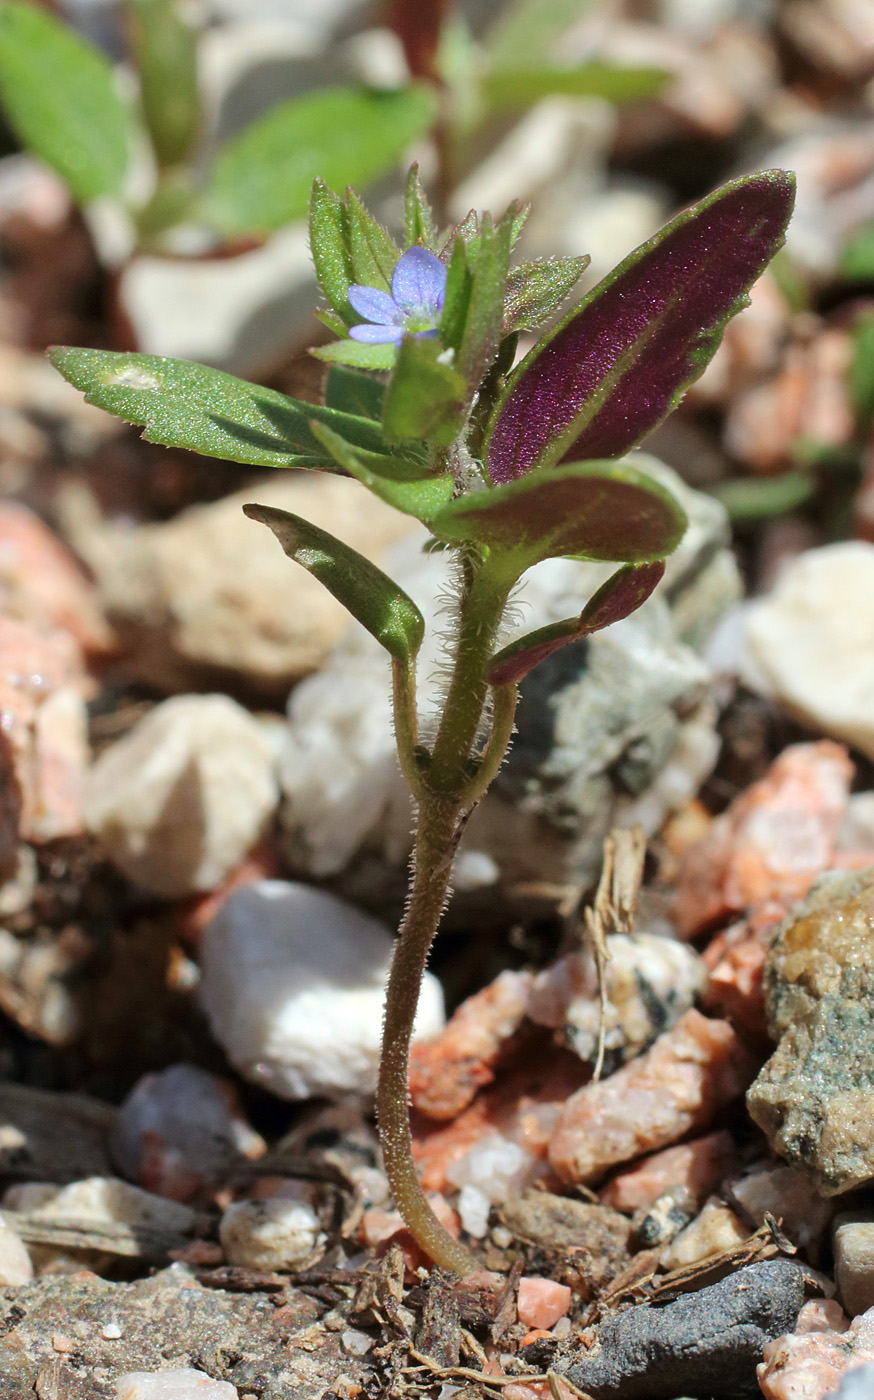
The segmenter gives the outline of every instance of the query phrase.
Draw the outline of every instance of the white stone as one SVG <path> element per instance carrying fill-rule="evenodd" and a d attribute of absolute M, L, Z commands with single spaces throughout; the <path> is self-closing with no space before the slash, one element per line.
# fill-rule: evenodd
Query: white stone
<path fill-rule="evenodd" d="M 134 1372 L 125 1374 L 116 1380 L 116 1400 L 238 1400 L 238 1391 L 230 1382 L 217 1381 L 192 1368 L 183 1368 L 152 1372 Z"/>
<path fill-rule="evenodd" d="M 202 967 L 201 998 L 213 1031 L 236 1068 L 249 1079 L 288 1099 L 373 1092 L 379 1053 L 384 988 L 392 946 L 392 934 L 382 924 L 334 896 L 297 883 L 266 879 L 238 889 L 226 900 L 204 932 L 201 957 Z M 444 1023 L 442 992 L 435 977 L 425 974 L 415 1029 L 422 1035 L 435 1034 Z"/>
<path fill-rule="evenodd" d="M 276 1197 L 264 1201 L 244 1200 L 231 1204 L 223 1214 L 219 1228 L 219 1236 L 228 1262 L 232 1265 L 267 1270 L 301 1268 L 318 1252 L 326 1239 L 315 1211 L 306 1202 Z"/>
<path fill-rule="evenodd" d="M 256 842 L 276 806 L 278 795 L 270 742 L 255 719 L 228 696 L 177 696 L 158 705 L 125 737 L 104 751 L 86 777 L 85 822 L 108 856 L 128 878 L 153 893 L 173 898 L 215 888 Z"/>
<path fill-rule="evenodd" d="M 452 1184 L 461 1188 L 457 1204 L 463 1227 L 476 1238 L 483 1238 L 487 1232 L 488 1216 L 491 1205 L 519 1195 L 547 1171 L 546 1163 L 498 1131 L 491 1131 L 481 1138 L 462 1156 L 449 1167 L 446 1174 Z"/>
<path fill-rule="evenodd" d="M 706 1203 L 701 1212 L 663 1251 L 659 1261 L 663 1269 L 669 1271 L 693 1264 L 712 1255 L 732 1248 L 747 1239 L 750 1233 L 737 1214 L 714 1197 Z"/>
<path fill-rule="evenodd" d="M 29 1282 L 33 1276 L 33 1268 L 27 1248 L 12 1226 L 7 1220 L 0 1218 L 0 1284 L 7 1286 L 16 1286 Z"/>
<path fill-rule="evenodd" d="M 854 1317 L 874 1307 L 874 1222 L 869 1211 L 866 1219 L 863 1212 L 854 1218 L 843 1215 L 838 1217 L 834 1234 L 835 1279 L 839 1298 L 849 1316 Z"/>
<path fill-rule="evenodd" d="M 42 1221 L 75 1222 L 94 1226 L 117 1225 L 157 1229 L 180 1235 L 190 1233 L 196 1222 L 196 1213 L 189 1206 L 154 1195 L 128 1183 L 114 1178 L 92 1177 L 64 1186 L 47 1183 L 24 1183 L 10 1187 L 3 1196 L 2 1207 Z"/>
<path fill-rule="evenodd" d="M 177 1064 L 157 1073 L 143 1075 L 123 1103 L 112 1125 L 110 1144 L 114 1162 L 125 1175 L 163 1193 L 180 1199 L 191 1194 L 202 1181 L 215 1179 L 236 1157 L 258 1158 L 266 1149 L 266 1144 L 245 1120 L 231 1085 L 204 1070 L 188 1064 Z"/>
<path fill-rule="evenodd" d="M 788 564 L 772 593 L 751 606 L 745 614 L 743 680 L 778 700 L 791 714 L 820 732 L 858 747 L 864 754 L 874 756 L 874 544 L 852 540 L 807 551 Z"/>

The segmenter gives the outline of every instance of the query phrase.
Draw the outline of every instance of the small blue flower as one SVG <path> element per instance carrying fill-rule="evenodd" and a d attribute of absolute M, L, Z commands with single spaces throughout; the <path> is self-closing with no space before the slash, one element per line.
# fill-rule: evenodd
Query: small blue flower
<path fill-rule="evenodd" d="M 447 273 L 446 268 L 432 252 L 420 246 L 413 246 L 403 253 L 395 267 L 390 294 L 375 288 L 354 284 L 348 288 L 348 299 L 354 310 L 369 323 L 351 327 L 349 334 L 352 339 L 372 344 L 399 342 L 405 333 L 434 337 L 443 311 Z"/>

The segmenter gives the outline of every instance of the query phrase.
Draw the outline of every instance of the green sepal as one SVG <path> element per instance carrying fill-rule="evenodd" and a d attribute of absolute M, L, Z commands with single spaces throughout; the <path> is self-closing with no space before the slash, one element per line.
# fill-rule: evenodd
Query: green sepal
<path fill-rule="evenodd" d="M 330 534 L 295 515 L 280 509 L 248 503 L 242 508 L 249 518 L 267 525 L 276 536 L 286 554 L 318 579 L 358 622 L 399 662 L 408 665 L 414 660 L 424 636 L 425 625 L 422 615 L 411 598 L 387 575 L 362 555 Z"/>
<path fill-rule="evenodd" d="M 104 55 L 32 0 L 5 0 L 0 6 L 0 93 L 5 117 L 24 147 L 54 169 L 68 187 L 76 203 L 85 204 L 103 195 L 121 196 L 130 163 L 135 124 L 130 109 L 117 92 L 113 68 Z"/>
<path fill-rule="evenodd" d="M 498 487 L 459 497 L 427 523 L 434 534 L 452 543 L 475 543 L 488 548 L 510 575 L 517 577 L 542 559 L 569 555 L 586 559 L 635 563 L 651 561 L 671 553 L 684 533 L 687 521 L 683 511 L 665 488 L 627 462 L 581 462 L 537 471 Z"/>
<path fill-rule="evenodd" d="M 408 457 L 388 457 L 353 449 L 348 442 L 324 425 L 314 421 L 311 425 L 313 433 L 336 463 L 382 500 L 402 512 L 427 522 L 447 505 L 454 493 L 455 485 L 453 477 L 448 474 L 435 475 L 427 472 L 425 464 Z"/>
<path fill-rule="evenodd" d="M 329 425 L 362 449 L 379 452 L 384 446 L 379 425 L 366 418 L 297 401 L 278 392 L 243 381 L 222 371 L 186 361 L 153 356 L 60 347 L 50 352 L 51 361 L 66 379 L 85 393 L 87 401 L 145 429 L 145 440 L 257 466 L 326 468 L 334 470 L 334 459 L 310 430 L 313 419 Z"/>
<path fill-rule="evenodd" d="M 441 362 L 442 348 L 436 339 L 406 335 L 402 340 L 395 369 L 385 394 L 382 418 L 383 435 L 388 443 L 397 443 L 412 439 L 427 440 L 440 448 L 449 446 L 460 432 L 464 419 L 465 381 L 451 365 Z"/>
<path fill-rule="evenodd" d="M 337 365 L 330 368 L 326 376 L 324 394 L 324 404 L 326 408 L 345 412 L 377 422 L 381 420 L 385 389 L 383 384 L 372 376 Z"/>
<path fill-rule="evenodd" d="M 665 573 L 664 559 L 638 564 L 626 564 L 598 589 L 579 616 L 545 626 L 515 640 L 495 655 L 487 666 L 485 677 L 490 685 L 499 685 L 520 682 L 533 668 L 557 650 L 607 627 L 633 613 L 649 598 Z"/>
<path fill-rule="evenodd" d="M 340 365 L 355 369 L 378 371 L 391 369 L 397 361 L 398 347 L 396 342 L 373 344 L 345 339 L 322 346 L 311 348 L 309 354 L 326 363 Z"/>
<path fill-rule="evenodd" d="M 352 282 L 390 292 L 393 271 L 400 256 L 400 250 L 383 227 L 369 214 L 356 194 L 350 188 L 344 206 L 344 213 L 348 244 L 351 254 Z"/>
<path fill-rule="evenodd" d="M 359 319 L 347 300 L 348 287 L 354 280 L 351 255 L 347 240 L 342 200 L 320 179 L 315 179 L 311 188 L 309 206 L 309 242 L 316 275 L 323 293 L 339 324 L 341 333 Z M 326 322 L 336 329 L 337 321 Z"/>
<path fill-rule="evenodd" d="M 433 248 L 435 233 L 432 210 L 420 180 L 418 164 L 414 163 L 410 168 L 405 191 L 404 212 L 405 245 L 408 247 L 419 244 L 429 249 Z"/>
<path fill-rule="evenodd" d="M 508 273 L 504 310 L 503 334 L 518 330 L 532 330 L 547 321 L 559 308 L 591 261 L 588 255 L 583 256 L 542 259 L 517 265 Z"/>

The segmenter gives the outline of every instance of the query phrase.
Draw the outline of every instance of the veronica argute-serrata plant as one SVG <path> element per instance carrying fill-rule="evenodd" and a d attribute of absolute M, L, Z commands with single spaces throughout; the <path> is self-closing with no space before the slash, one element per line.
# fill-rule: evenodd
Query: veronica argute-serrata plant
<path fill-rule="evenodd" d="M 397 751 L 417 807 L 410 892 L 387 988 L 377 1110 L 386 1170 L 398 1205 L 418 1243 L 437 1264 L 465 1273 L 476 1265 L 472 1254 L 440 1225 L 420 1188 L 411 1153 L 407 1083 L 410 1038 L 424 965 L 448 895 L 454 853 L 466 818 L 497 773 L 510 743 L 519 681 L 551 652 L 629 615 L 653 592 L 686 526 L 680 506 L 626 455 L 665 417 L 713 355 L 727 320 L 747 303 L 748 289 L 781 244 L 793 201 L 793 176 L 777 169 L 732 181 L 679 216 L 621 263 L 513 368 L 518 335 L 550 319 L 579 277 L 586 258 L 556 259 L 509 267 L 525 213 L 514 206 L 499 219 L 470 215 L 458 228 L 439 234 L 414 168 L 406 190 L 403 252 L 350 191 L 343 200 L 317 181 L 310 210 L 311 247 L 327 308 L 320 316 L 339 338 L 313 352 L 329 364 L 323 405 L 305 404 L 201 366 L 162 358 L 75 349 L 55 349 L 52 361 L 92 402 L 144 427 L 148 440 L 252 464 L 344 471 L 396 509 L 422 520 L 439 546 L 455 552 L 458 591 L 449 680 L 435 733 L 419 735 L 415 664 L 426 626 L 417 605 L 392 579 L 346 545 L 291 513 L 252 504 L 246 514 L 270 526 L 288 555 L 316 576 L 385 648 L 391 660 Z M 574 617 L 501 645 L 501 621 L 514 586 L 533 564 L 556 555 L 615 562 L 620 567 Z"/>

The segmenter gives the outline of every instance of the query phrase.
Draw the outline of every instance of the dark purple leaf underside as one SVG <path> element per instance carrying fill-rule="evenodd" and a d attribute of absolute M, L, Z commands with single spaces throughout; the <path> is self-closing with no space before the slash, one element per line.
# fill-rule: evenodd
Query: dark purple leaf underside
<path fill-rule="evenodd" d="M 726 321 L 746 304 L 747 291 L 782 243 L 794 199 L 794 178 L 777 169 L 730 183 L 677 218 L 600 283 L 552 336 L 533 350 L 512 375 L 492 422 L 486 453 L 491 480 L 505 484 L 535 468 L 562 461 L 618 457 L 635 445 L 675 406 L 685 389 L 701 374 L 718 345 Z"/>
<path fill-rule="evenodd" d="M 609 626 L 636 611 L 651 595 L 663 576 L 665 569 L 664 559 L 643 564 L 625 566 L 615 574 L 597 591 L 578 619 L 571 619 L 539 629 L 511 644 L 493 659 L 485 675 L 491 685 L 518 683 L 538 664 L 559 649 Z"/>

